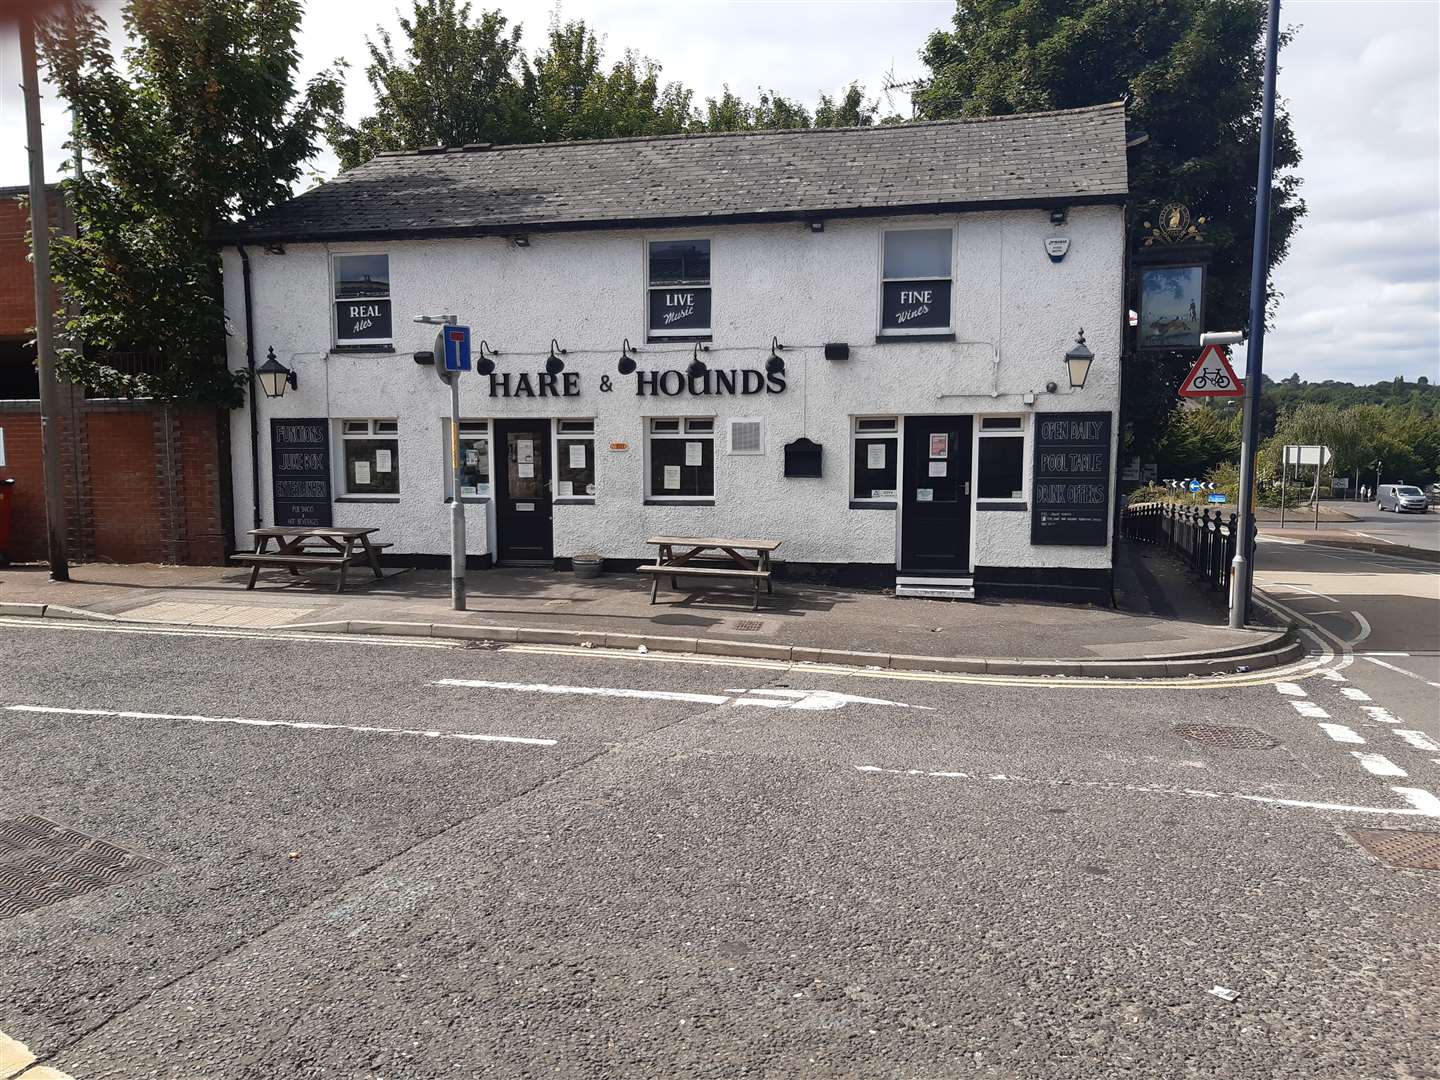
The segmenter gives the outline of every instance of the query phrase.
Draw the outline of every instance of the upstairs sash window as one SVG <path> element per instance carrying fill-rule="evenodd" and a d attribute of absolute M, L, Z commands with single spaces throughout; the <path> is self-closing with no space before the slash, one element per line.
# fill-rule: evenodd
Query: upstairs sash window
<path fill-rule="evenodd" d="M 951 331 L 952 250 L 953 232 L 949 229 L 902 229 L 885 231 L 883 239 L 881 334 L 895 336 L 942 333 Z"/>
<path fill-rule="evenodd" d="M 388 256 L 383 254 L 337 255 L 333 257 L 335 338 L 336 346 L 392 345 L 392 326 Z"/>

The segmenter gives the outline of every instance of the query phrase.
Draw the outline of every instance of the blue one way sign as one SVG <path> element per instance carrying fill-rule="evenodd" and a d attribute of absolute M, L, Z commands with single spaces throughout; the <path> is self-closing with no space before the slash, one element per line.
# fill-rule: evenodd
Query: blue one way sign
<path fill-rule="evenodd" d="M 469 326 L 445 326 L 440 334 L 443 340 L 443 369 L 448 372 L 465 372 L 471 370 L 470 331 Z"/>

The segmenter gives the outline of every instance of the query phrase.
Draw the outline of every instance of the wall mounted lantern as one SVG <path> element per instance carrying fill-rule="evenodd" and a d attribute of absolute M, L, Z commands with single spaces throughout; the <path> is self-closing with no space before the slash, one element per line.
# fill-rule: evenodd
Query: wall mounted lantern
<path fill-rule="evenodd" d="M 254 371 L 266 398 L 282 398 L 287 387 L 298 389 L 298 379 L 295 371 L 278 362 L 272 345 L 268 350 L 266 362 Z"/>
<path fill-rule="evenodd" d="M 767 374 L 782 374 L 785 370 L 785 361 L 777 354 L 786 347 L 778 342 L 778 337 L 772 337 L 771 353 L 766 362 L 765 366 Z"/>
<path fill-rule="evenodd" d="M 636 369 L 636 360 L 630 355 L 632 348 L 627 338 L 623 340 L 622 348 L 622 352 L 617 365 L 618 370 L 621 375 L 628 375 L 633 373 Z"/>
<path fill-rule="evenodd" d="M 559 347 L 557 339 L 552 339 L 549 354 L 545 363 L 546 373 L 553 375 L 561 373 L 566 368 L 561 356 L 567 354 L 567 350 Z"/>
<path fill-rule="evenodd" d="M 1084 387 L 1094 356 L 1092 352 L 1085 344 L 1083 328 L 1081 328 L 1075 344 L 1065 355 L 1065 360 L 1069 373 L 1069 382 L 1072 389 L 1078 389 Z"/>
<path fill-rule="evenodd" d="M 687 374 L 692 377 L 704 375 L 708 369 L 704 361 L 699 357 L 700 345 L 697 343 L 694 347 L 692 355 L 692 360 L 687 369 Z"/>

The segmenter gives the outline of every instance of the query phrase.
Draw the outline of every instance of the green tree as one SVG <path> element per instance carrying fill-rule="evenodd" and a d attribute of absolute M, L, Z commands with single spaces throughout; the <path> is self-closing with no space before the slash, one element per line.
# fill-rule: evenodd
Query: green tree
<path fill-rule="evenodd" d="M 86 4 L 69 5 L 42 22 L 39 41 L 50 79 L 70 105 L 87 170 L 64 183 L 79 237 L 57 237 L 52 252 L 53 275 L 69 303 L 57 320 L 63 337 L 84 343 L 86 351 L 59 349 L 59 369 L 69 379 L 110 395 L 207 400 L 232 406 L 243 398 L 243 376 L 227 372 L 216 229 L 229 220 L 252 215 L 289 196 L 321 128 L 341 107 L 342 86 L 335 70 L 322 73 L 301 90 L 296 87 L 296 34 L 302 11 L 295 0 L 129 0 L 122 11 L 127 39 L 123 69 L 112 55 L 103 22 Z M 133 349 L 154 355 L 158 361 L 147 374 L 125 373 L 106 362 L 106 353 Z"/>
<path fill-rule="evenodd" d="M 810 115 L 804 107 L 772 91 L 759 91 L 757 102 L 752 105 L 737 96 L 725 84 L 721 97 L 706 99 L 704 112 L 694 127 L 698 130 L 717 132 L 776 129 L 808 128 L 812 125 Z"/>
<path fill-rule="evenodd" d="M 1240 438 L 1238 422 L 1205 405 L 1178 410 L 1171 415 L 1165 432 L 1158 445 L 1156 456 L 1161 475 L 1168 479 L 1203 477 L 1221 463 L 1238 459 Z"/>
<path fill-rule="evenodd" d="M 406 43 L 398 55 L 390 34 L 380 27 L 377 41 L 367 40 L 370 59 L 364 72 L 376 98 L 375 112 L 352 126 L 335 119 L 326 132 L 343 168 L 351 168 L 381 152 L 431 145 L 459 146 L 469 143 L 509 143 L 530 139 L 532 126 L 518 25 L 511 29 L 500 11 L 483 11 L 472 20 L 470 4 L 447 0 L 413 0 L 411 14 L 398 20 Z"/>
<path fill-rule="evenodd" d="M 1248 327 L 1248 299 L 1263 65 L 1264 1 L 1258 0 L 964 0 L 958 4 L 951 29 L 933 33 L 921 54 L 932 72 L 914 96 L 924 118 L 992 115 L 1124 101 L 1132 127 L 1149 139 L 1130 154 L 1131 236 L 1165 203 L 1180 202 L 1207 219 L 1203 236 L 1213 245 L 1205 312 L 1208 328 L 1237 329 Z M 1130 451 L 1147 454 L 1162 434 L 1190 353 L 1126 358 L 1122 370 Z M 1282 104 L 1276 115 L 1270 266 L 1282 260 L 1305 208 L 1298 196 L 1300 180 L 1290 172 L 1301 159 L 1288 114 Z"/>
<path fill-rule="evenodd" d="M 863 87 L 857 82 L 851 82 L 838 100 L 822 93 L 814 115 L 814 126 L 819 127 L 856 127 L 873 125 L 878 111 L 878 101 L 866 101 Z"/>

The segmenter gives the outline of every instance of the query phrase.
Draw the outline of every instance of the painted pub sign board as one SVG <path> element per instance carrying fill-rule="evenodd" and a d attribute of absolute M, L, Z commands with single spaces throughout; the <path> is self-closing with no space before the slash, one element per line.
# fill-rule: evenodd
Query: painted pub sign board
<path fill-rule="evenodd" d="M 1031 543 L 1037 545 L 1106 546 L 1108 538 L 1111 461 L 1111 414 L 1107 412 L 1044 413 L 1035 417 Z"/>
<path fill-rule="evenodd" d="M 325 418 L 287 419 L 274 418 L 271 422 L 271 447 L 274 525 L 326 527 L 332 526 L 331 475 L 329 436 L 329 421 Z"/>

